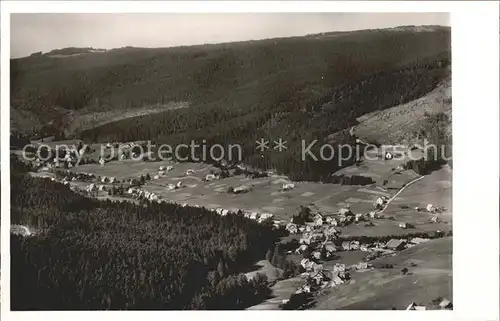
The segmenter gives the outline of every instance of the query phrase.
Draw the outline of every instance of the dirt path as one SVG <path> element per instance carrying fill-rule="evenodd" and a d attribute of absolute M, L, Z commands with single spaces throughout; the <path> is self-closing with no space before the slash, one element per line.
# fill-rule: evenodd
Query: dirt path
<path fill-rule="evenodd" d="M 381 213 L 385 211 L 385 210 L 390 204 L 400 193 L 404 191 L 405 188 L 418 181 L 426 177 L 425 175 L 420 177 L 419 177 L 411 181 L 404 186 L 393 196 L 389 199 L 385 205 L 378 213 Z"/>

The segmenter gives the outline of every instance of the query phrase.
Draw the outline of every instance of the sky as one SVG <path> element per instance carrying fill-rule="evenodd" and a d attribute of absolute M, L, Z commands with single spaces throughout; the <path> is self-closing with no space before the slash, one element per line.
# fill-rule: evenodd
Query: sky
<path fill-rule="evenodd" d="M 441 25 L 450 26 L 449 14 L 445 13 L 146 13 L 106 13 L 102 14 L 88 13 L 20 13 L 11 15 L 11 57 L 16 58 L 26 56 L 39 51 L 45 52 L 66 47 L 88 47 L 108 49 L 130 46 L 139 47 L 164 47 L 261 39 L 278 37 L 297 36 L 321 32 L 384 28 L 406 25 Z"/>

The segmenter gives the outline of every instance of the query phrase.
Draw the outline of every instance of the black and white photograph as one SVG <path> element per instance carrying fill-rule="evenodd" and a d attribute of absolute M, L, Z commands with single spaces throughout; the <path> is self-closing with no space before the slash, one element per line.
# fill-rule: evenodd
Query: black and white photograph
<path fill-rule="evenodd" d="M 1 310 L 19 311 L 186 310 L 317 310 L 454 311 L 454 302 L 454 162 L 455 120 L 452 95 L 452 35 L 454 26 L 450 12 L 69 12 L 9 13 L 10 42 L 8 82 L 9 105 L 2 104 L 2 119 L 8 107 L 9 151 L 2 151 L 2 164 L 8 156 L 9 189 L 2 189 L 10 203 L 9 280 L 2 281 L 2 305 L 6 283 L 10 284 L 8 306 Z M 498 171 L 498 164 L 489 164 L 485 150 L 483 170 Z M 481 196 L 474 193 L 469 202 L 481 203 Z M 477 270 L 469 274 L 481 273 L 481 262 L 475 262 Z M 469 213 L 472 219 L 479 219 L 479 213 Z"/>

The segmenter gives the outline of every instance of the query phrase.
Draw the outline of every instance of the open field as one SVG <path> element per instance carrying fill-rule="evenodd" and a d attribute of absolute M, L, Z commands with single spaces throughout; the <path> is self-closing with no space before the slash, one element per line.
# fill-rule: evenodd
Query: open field
<path fill-rule="evenodd" d="M 307 182 L 297 182 L 295 189 L 285 192 L 281 191 L 282 184 L 289 181 L 284 176 L 278 176 L 254 179 L 240 175 L 209 182 L 201 180 L 212 171 L 218 171 L 212 166 L 200 163 L 140 162 L 127 160 L 110 162 L 103 166 L 97 164 L 81 165 L 70 170 L 74 172 L 84 172 L 121 179 L 137 178 L 148 173 L 153 177 L 157 173 L 160 166 L 174 165 L 174 169 L 158 179 L 147 182 L 143 188 L 155 193 L 163 198 L 177 202 L 203 206 L 209 208 L 216 208 L 220 207 L 235 210 L 240 209 L 251 212 L 267 212 L 274 213 L 278 219 L 287 220 L 298 211 L 301 205 L 306 206 L 313 204 L 321 211 L 325 213 L 333 213 L 349 204 L 354 212 L 367 212 L 373 209 L 373 200 L 381 195 L 390 195 L 391 192 L 369 186 L 347 186 Z M 228 187 L 237 187 L 242 185 L 249 185 L 254 187 L 250 192 L 237 195 L 226 193 Z M 408 171 L 398 176 L 399 187 L 416 177 L 413 172 Z M 166 189 L 168 184 L 175 184 L 181 180 L 185 188 L 170 191 Z M 396 165 L 389 164 L 378 166 L 374 160 L 374 171 L 386 175 L 381 171 Z M 190 176 L 185 174 L 189 168 L 195 171 Z M 369 167 L 372 161 L 367 161 Z"/>
<path fill-rule="evenodd" d="M 273 297 L 257 305 L 248 308 L 247 310 L 280 310 L 279 305 L 285 300 L 289 299 L 291 295 L 295 292 L 298 287 L 304 283 L 300 276 L 296 277 L 290 278 L 276 282 L 271 288 L 273 295 Z"/>
<path fill-rule="evenodd" d="M 383 263 L 393 264 L 393 269 L 375 269 L 364 272 L 356 272 L 352 274 L 352 280 L 348 283 L 331 289 L 325 290 L 318 296 L 315 309 L 334 309 L 367 310 L 391 309 L 394 307 L 398 309 L 404 309 L 412 302 L 425 305 L 429 308 L 436 308 L 431 301 L 440 297 L 452 300 L 452 238 L 444 238 L 430 241 L 400 252 L 396 256 L 384 258 L 373 261 L 374 264 Z M 401 275 L 400 270 L 406 266 L 410 272 L 405 275 Z M 410 262 L 418 265 L 414 267 L 409 267 Z"/>
<path fill-rule="evenodd" d="M 219 170 L 215 167 L 201 163 L 141 162 L 130 160 L 108 162 L 103 166 L 96 164 L 81 165 L 70 169 L 74 172 L 86 172 L 101 176 L 115 177 L 120 180 L 136 178 L 149 173 L 152 178 L 156 175 L 160 166 L 172 165 L 174 169 L 159 178 L 147 182 L 142 188 L 158 195 L 164 199 L 186 204 L 203 206 L 207 208 L 224 208 L 234 211 L 242 210 L 249 212 L 273 213 L 277 219 L 288 221 L 293 214 L 297 213 L 301 206 L 309 206 L 313 204 L 320 211 L 326 214 L 334 213 L 348 204 L 355 213 L 366 213 L 373 210 L 373 200 L 380 196 L 392 197 L 402 186 L 420 176 L 411 171 L 406 171 L 395 175 L 393 169 L 405 161 L 398 159 L 388 161 L 380 160 L 365 160 L 360 167 L 353 166 L 345 168 L 336 174 L 363 175 L 371 174 L 388 180 L 387 186 L 353 186 L 307 182 L 295 182 L 295 189 L 285 192 L 281 191 L 282 184 L 289 181 L 285 176 L 276 176 L 254 179 L 246 178 L 243 174 L 209 182 L 202 180 L 206 175 Z M 429 224 L 429 214 L 413 210 L 415 203 L 414 194 L 423 192 L 423 188 L 432 189 L 446 181 L 446 177 L 441 177 L 448 170 L 444 169 L 418 182 L 414 186 L 410 186 L 389 205 L 384 214 L 394 216 L 396 220 L 373 220 L 374 227 L 365 227 L 363 223 L 350 225 L 342 229 L 343 234 L 357 236 L 363 235 L 378 236 L 403 233 L 397 225 L 401 222 L 413 223 L 416 227 L 410 232 L 444 230 L 451 228 L 451 223 Z M 252 190 L 246 193 L 236 195 L 226 193 L 229 187 L 237 187 L 242 185 L 252 186 Z M 434 194 L 436 205 L 451 204 L 451 194 Z M 184 187 L 176 190 L 167 190 L 168 184 L 175 184 L 181 181 Z M 410 205 L 410 209 L 403 210 L 398 207 L 402 204 Z M 185 175 L 188 169 L 194 170 L 193 174 Z M 422 207 L 428 204 L 417 203 Z"/>

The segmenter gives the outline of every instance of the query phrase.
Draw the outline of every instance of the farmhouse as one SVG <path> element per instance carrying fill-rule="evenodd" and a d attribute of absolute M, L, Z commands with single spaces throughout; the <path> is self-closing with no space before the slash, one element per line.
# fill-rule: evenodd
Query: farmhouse
<path fill-rule="evenodd" d="M 355 241 L 343 241 L 341 246 L 344 251 L 358 250 L 359 248 L 359 242 Z"/>
<path fill-rule="evenodd" d="M 233 189 L 233 192 L 237 194 L 242 193 L 243 193 L 247 192 L 251 190 L 251 187 L 246 185 L 242 185 L 242 186 L 237 187 Z"/>
<path fill-rule="evenodd" d="M 406 229 L 413 228 L 415 227 L 411 224 L 409 223 L 403 222 L 399 224 L 399 227 L 403 229 Z"/>
<path fill-rule="evenodd" d="M 334 237 L 341 233 L 336 229 L 334 228 L 336 227 L 331 227 L 324 230 L 324 232 L 325 236 L 328 237 Z"/>
<path fill-rule="evenodd" d="M 430 223 L 439 223 L 440 221 L 437 215 L 433 216 L 430 220 L 429 219 Z"/>
<path fill-rule="evenodd" d="M 285 191 L 291 190 L 291 189 L 295 188 L 295 184 L 291 183 L 285 183 L 284 185 L 283 183 L 282 189 Z"/>
<path fill-rule="evenodd" d="M 274 214 L 270 213 L 261 213 L 260 216 L 260 220 L 264 221 L 265 220 L 272 219 L 274 216 Z"/>
<path fill-rule="evenodd" d="M 216 176 L 213 174 L 207 174 L 205 178 L 206 181 L 211 181 L 216 179 Z"/>
<path fill-rule="evenodd" d="M 383 197 L 378 197 L 375 202 L 375 206 L 378 207 L 383 207 L 385 205 L 386 201 L 387 200 Z"/>
<path fill-rule="evenodd" d="M 452 304 L 449 300 L 445 299 L 443 299 L 439 305 L 441 309 L 450 309 L 452 308 Z"/>
<path fill-rule="evenodd" d="M 340 215 L 347 216 L 354 215 L 350 209 L 348 208 L 343 208 L 338 211 L 339 216 Z"/>
<path fill-rule="evenodd" d="M 290 234 L 296 234 L 298 232 L 297 225 L 293 223 L 288 223 L 285 228 Z"/>
<path fill-rule="evenodd" d="M 249 218 L 253 220 L 257 220 L 259 217 L 259 213 L 255 212 L 252 212 L 249 217 Z"/>
<path fill-rule="evenodd" d="M 392 239 L 386 243 L 385 247 L 389 249 L 399 251 L 399 250 L 403 250 L 405 247 L 406 243 L 404 240 Z"/>
<path fill-rule="evenodd" d="M 313 222 L 311 222 L 315 225 L 313 226 L 319 226 L 323 225 L 323 219 L 321 215 L 317 214 L 313 219 Z"/>
<path fill-rule="evenodd" d="M 324 244 L 324 247 L 326 251 L 331 253 L 336 252 L 337 252 L 337 248 L 334 243 L 330 242 L 328 242 Z"/>

